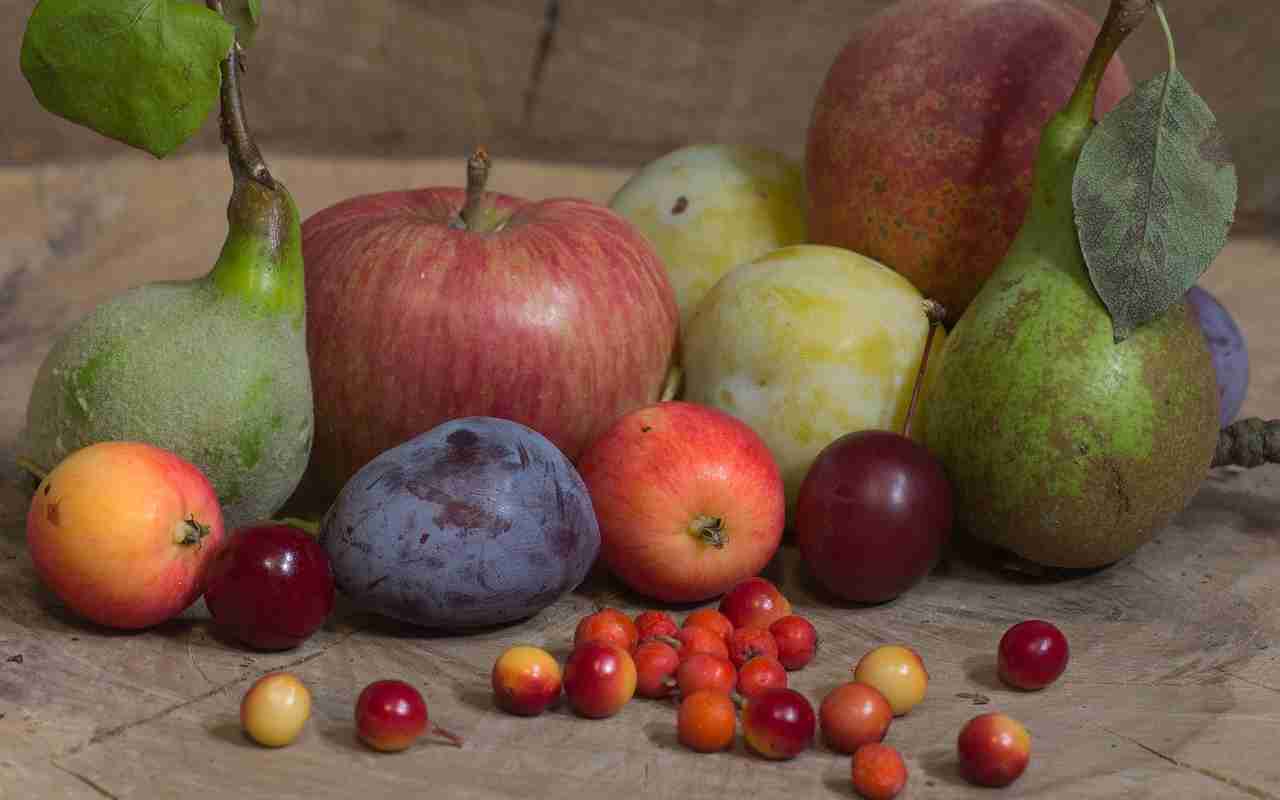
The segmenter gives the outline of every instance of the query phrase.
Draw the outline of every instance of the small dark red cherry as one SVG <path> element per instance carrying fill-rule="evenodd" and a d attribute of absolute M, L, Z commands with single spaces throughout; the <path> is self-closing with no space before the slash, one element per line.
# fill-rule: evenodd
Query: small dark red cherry
<path fill-rule="evenodd" d="M 1065 671 L 1069 658 L 1069 648 L 1067 640 L 1061 631 L 1053 624 L 1042 620 L 1028 620 L 1010 627 L 1001 638 L 998 649 L 998 674 L 1002 681 L 1011 686 L 1026 690 L 1039 690 L 1051 684 Z"/>
<path fill-rule="evenodd" d="M 216 627 L 227 635 L 253 648 L 264 650 L 281 650 L 295 647 L 312 635 L 327 619 L 334 607 L 335 587 L 330 561 L 325 550 L 314 538 L 298 528 L 286 525 L 265 524 L 237 530 L 210 566 L 205 594 L 205 600 Z"/>

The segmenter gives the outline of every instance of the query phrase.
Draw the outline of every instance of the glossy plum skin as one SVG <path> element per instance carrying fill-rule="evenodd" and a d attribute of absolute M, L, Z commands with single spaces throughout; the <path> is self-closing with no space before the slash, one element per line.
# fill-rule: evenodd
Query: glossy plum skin
<path fill-rule="evenodd" d="M 1055 682 L 1066 669 L 1069 659 L 1069 646 L 1065 636 L 1054 624 L 1041 620 L 1027 620 L 1010 627 L 1002 637 L 998 646 L 998 675 L 1005 684 L 1025 690 L 1039 690 Z"/>
<path fill-rule="evenodd" d="M 361 468 L 343 489 L 324 520 L 320 539 L 331 559 L 338 588 L 364 608 L 423 627 L 457 631 L 513 622 L 531 617 L 580 584 L 600 550 L 600 534 L 586 487 L 568 459 L 547 438 L 515 422 L 487 417 L 454 419 L 382 454 Z"/>
<path fill-rule="evenodd" d="M 208 582 L 204 597 L 216 627 L 235 639 L 251 647 L 263 650 L 280 650 L 296 647 L 312 635 L 325 621 L 333 610 L 335 598 L 335 584 L 328 556 L 316 540 L 301 530 L 287 525 L 260 525 L 242 529 L 233 533 L 210 567 Z"/>
<path fill-rule="evenodd" d="M 1224 427 L 1236 420 L 1246 397 L 1249 380 L 1249 360 L 1246 340 L 1235 320 L 1217 298 L 1213 294 L 1199 286 L 1194 286 L 1186 293 L 1186 300 L 1198 321 L 1211 354 L 1218 388 L 1220 424 Z"/>
<path fill-rule="evenodd" d="M 808 568 L 820 584 L 837 598 L 860 603 L 878 603 L 891 600 L 918 583 L 934 568 L 950 538 L 954 516 L 952 488 L 940 463 L 921 444 L 890 431 L 868 430 L 844 435 L 823 449 L 806 474 L 798 496 L 795 525 L 797 540 Z"/>

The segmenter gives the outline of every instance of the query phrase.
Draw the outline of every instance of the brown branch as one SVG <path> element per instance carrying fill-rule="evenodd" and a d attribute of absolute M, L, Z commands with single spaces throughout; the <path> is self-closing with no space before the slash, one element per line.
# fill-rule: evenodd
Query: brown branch
<path fill-rule="evenodd" d="M 1270 463 L 1280 462 L 1280 420 L 1265 420 L 1254 417 L 1239 420 L 1221 430 L 1214 458 L 1211 467 L 1231 465 L 1251 468 Z"/>

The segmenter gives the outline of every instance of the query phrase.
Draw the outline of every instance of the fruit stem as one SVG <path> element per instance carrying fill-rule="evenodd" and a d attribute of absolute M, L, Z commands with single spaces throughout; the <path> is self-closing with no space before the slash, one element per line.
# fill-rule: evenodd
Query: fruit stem
<path fill-rule="evenodd" d="M 463 747 L 463 739 L 459 736 L 445 729 L 433 724 L 431 730 L 433 734 L 448 740 L 455 746 L 459 748 Z"/>
<path fill-rule="evenodd" d="M 683 387 L 683 370 L 681 366 L 677 364 L 673 364 L 668 371 L 660 395 L 659 402 L 667 402 L 676 399 Z"/>
<path fill-rule="evenodd" d="M 724 530 L 724 518 L 705 515 L 699 515 L 690 524 L 689 533 L 701 539 L 706 543 L 718 549 L 722 549 L 727 544 L 727 537 Z"/>
<path fill-rule="evenodd" d="M 478 233 L 499 231 L 504 220 L 495 214 L 485 198 L 486 187 L 492 166 L 492 162 L 485 147 L 479 146 L 467 160 L 466 201 L 452 227 Z"/>
<path fill-rule="evenodd" d="M 1115 53 L 1126 38 L 1141 23 L 1154 0 L 1113 0 L 1073 93 L 1064 112 L 1067 116 L 1079 121 L 1092 120 L 1097 93 L 1106 70 Z"/>
<path fill-rule="evenodd" d="M 1270 463 L 1280 463 L 1280 420 L 1265 420 L 1255 417 L 1235 421 L 1220 431 L 1216 452 L 1211 467 L 1228 465 L 1251 468 Z"/>
<path fill-rule="evenodd" d="M 48 477 L 48 471 L 42 468 L 32 460 L 21 456 L 14 457 L 14 463 L 20 468 L 36 477 L 39 481 L 43 482 Z"/>
<path fill-rule="evenodd" d="M 184 545 L 197 545 L 207 536 L 211 533 L 211 528 L 195 520 L 194 516 L 190 516 L 175 528 L 174 543 Z"/>
<path fill-rule="evenodd" d="M 909 438 L 911 424 L 925 378 L 933 340 L 937 329 L 946 317 L 946 309 L 938 302 L 930 299 L 926 299 L 921 302 L 928 321 L 929 327 L 913 389 L 903 425 L 902 436 Z"/>
<path fill-rule="evenodd" d="M 220 66 L 222 78 L 221 89 L 221 140 L 227 148 L 233 173 L 247 176 L 274 190 L 276 185 L 259 150 L 248 129 L 239 82 L 239 74 L 243 69 L 241 48 L 237 38 Z M 220 15 L 224 14 L 221 0 L 206 0 L 207 7 Z"/>

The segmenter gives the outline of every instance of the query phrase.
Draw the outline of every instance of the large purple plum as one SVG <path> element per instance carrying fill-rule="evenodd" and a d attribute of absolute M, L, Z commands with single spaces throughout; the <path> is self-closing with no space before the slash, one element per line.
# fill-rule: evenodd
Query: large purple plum
<path fill-rule="evenodd" d="M 1208 291 L 1197 285 L 1192 287 L 1186 295 L 1189 305 L 1196 314 L 1210 350 L 1215 371 L 1219 394 L 1220 424 L 1225 427 L 1237 418 L 1246 396 L 1249 377 L 1249 364 L 1246 341 L 1237 324 L 1225 307 Z"/>
<path fill-rule="evenodd" d="M 600 532 L 586 486 L 567 457 L 542 435 L 516 422 L 489 417 L 471 417 L 451 420 L 375 457 L 348 481 L 322 522 L 321 541 L 332 561 L 337 587 L 363 608 L 423 627 L 452 631 L 509 623 L 533 616 L 582 582 L 600 550 Z"/>

